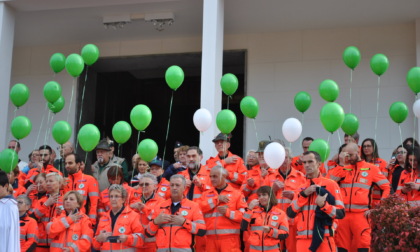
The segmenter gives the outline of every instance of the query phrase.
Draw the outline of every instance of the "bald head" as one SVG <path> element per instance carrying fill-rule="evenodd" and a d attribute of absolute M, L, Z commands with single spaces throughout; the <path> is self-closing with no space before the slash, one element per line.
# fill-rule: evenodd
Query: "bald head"
<path fill-rule="evenodd" d="M 358 145 L 355 143 L 348 143 L 345 148 L 346 148 L 347 152 L 350 150 L 354 151 L 358 151 L 359 149 Z"/>
<path fill-rule="evenodd" d="M 345 152 L 347 153 L 348 158 L 348 162 L 353 165 L 354 165 L 359 161 L 361 160 L 359 154 L 359 149 L 357 144 L 353 143 L 348 143 L 345 148 Z"/>

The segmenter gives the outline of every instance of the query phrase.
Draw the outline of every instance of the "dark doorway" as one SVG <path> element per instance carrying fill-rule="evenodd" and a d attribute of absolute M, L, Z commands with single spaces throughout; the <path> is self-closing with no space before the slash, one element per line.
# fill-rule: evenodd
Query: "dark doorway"
<path fill-rule="evenodd" d="M 173 93 L 173 100 L 169 134 L 166 144 L 165 160 L 173 161 L 173 148 L 175 141 L 180 141 L 184 144 L 191 145 L 199 145 L 199 133 L 194 127 L 192 118 L 195 111 L 200 108 L 201 60 L 201 53 L 186 53 L 182 54 L 151 55 L 147 56 L 109 58 L 100 59 L 93 66 L 89 68 L 84 101 L 81 109 L 81 96 L 83 88 L 83 79 L 79 85 L 78 118 L 83 110 L 82 120 L 78 128 L 87 123 L 93 123 L 98 127 L 101 133 L 101 138 L 108 137 L 112 138 L 112 128 L 116 122 L 123 120 L 131 124 L 130 119 L 130 113 L 133 107 L 138 104 L 145 104 L 152 110 L 152 122 L 145 131 L 140 133 L 140 140 L 147 138 L 155 140 L 159 147 L 158 155 L 162 157 L 165 143 L 171 97 L 173 92 L 167 85 L 164 78 L 166 69 L 172 65 L 178 65 L 184 70 L 185 80 L 181 87 Z M 243 155 L 243 142 L 244 118 L 239 107 L 240 101 L 244 97 L 245 85 L 245 67 L 246 51 L 226 51 L 223 56 L 223 73 L 234 73 L 238 78 L 240 87 L 229 102 L 229 108 L 237 115 L 237 125 L 232 133 L 234 137 L 231 148 L 232 153 Z M 136 151 L 138 131 L 133 127 L 133 133 L 130 140 L 119 148 L 116 154 L 127 159 L 130 165 L 132 156 Z M 226 108 L 227 96 L 223 94 L 222 108 Z M 96 157 L 91 153 L 89 160 L 95 161 Z M 84 153 L 79 147 L 78 152 Z"/>

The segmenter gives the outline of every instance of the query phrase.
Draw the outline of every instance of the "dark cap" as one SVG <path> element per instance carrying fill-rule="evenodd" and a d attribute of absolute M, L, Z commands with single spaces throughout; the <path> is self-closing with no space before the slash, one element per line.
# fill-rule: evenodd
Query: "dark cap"
<path fill-rule="evenodd" d="M 150 166 L 155 165 L 162 167 L 163 167 L 162 164 L 162 158 L 158 157 L 155 157 L 149 164 Z"/>
<path fill-rule="evenodd" d="M 231 139 L 232 138 L 232 134 L 228 134 L 220 133 L 211 141 L 215 142 L 220 140 L 227 141 Z"/>
<path fill-rule="evenodd" d="M 182 146 L 185 146 L 181 143 L 183 142 L 177 141 L 176 140 L 174 147 L 174 148 L 178 148 Z"/>
<path fill-rule="evenodd" d="M 256 152 L 258 153 L 259 152 L 264 152 L 264 150 L 267 146 L 267 145 L 271 143 L 272 142 L 267 140 L 263 140 L 259 142 L 258 148 Z"/>
<path fill-rule="evenodd" d="M 102 139 L 98 144 L 96 147 L 96 149 L 106 150 L 109 151 L 111 150 L 108 142 L 106 139 Z"/>

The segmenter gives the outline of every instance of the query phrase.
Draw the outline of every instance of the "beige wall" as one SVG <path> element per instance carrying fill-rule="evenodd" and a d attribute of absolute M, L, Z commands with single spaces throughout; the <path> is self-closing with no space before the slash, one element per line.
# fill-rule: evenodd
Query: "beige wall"
<path fill-rule="evenodd" d="M 377 137 L 381 155 L 388 161 L 392 149 L 401 141 L 397 125 L 389 118 L 388 111 L 390 104 L 396 101 L 405 101 L 410 110 L 409 119 L 401 125 L 403 139 L 413 135 L 413 115 L 410 109 L 415 97 L 405 82 L 406 72 L 415 65 L 415 24 L 326 30 L 291 31 L 273 34 L 225 34 L 225 50 L 244 49 L 248 50 L 247 67 L 247 95 L 251 95 L 258 99 L 260 106 L 260 112 L 256 122 L 259 138 L 264 139 L 269 137 L 283 139 L 281 129 L 284 120 L 290 117 L 301 119 L 301 114 L 294 108 L 293 97 L 299 91 L 308 91 L 312 96 L 312 107 L 304 114 L 303 135 L 327 139 L 329 134 L 323 128 L 319 120 L 319 112 L 324 103 L 318 93 L 318 86 L 321 81 L 328 78 L 335 80 L 340 85 L 341 91 L 338 101 L 348 113 L 349 105 L 350 70 L 342 63 L 341 56 L 344 49 L 350 45 L 355 45 L 361 50 L 362 62 L 354 72 L 352 88 L 352 110 L 359 118 L 361 139 L 374 136 L 374 126 L 376 111 L 377 77 L 370 71 L 369 60 L 375 53 L 385 53 L 390 61 L 390 69 L 381 77 L 380 102 Z M 55 78 L 62 85 L 67 104 L 63 112 L 54 117 L 54 121 L 67 119 L 67 113 L 73 79 L 65 72 L 54 76 L 49 67 L 49 57 L 56 52 L 67 54 L 78 52 L 85 43 L 95 43 L 99 47 L 102 57 L 189 52 L 201 51 L 201 37 L 174 39 L 107 42 L 99 41 L 84 41 L 79 44 L 52 46 L 15 48 L 13 62 L 12 84 L 21 82 L 27 84 L 31 91 L 31 98 L 27 105 L 17 111 L 17 115 L 26 115 L 33 121 L 33 130 L 30 136 L 22 141 L 23 148 L 21 156 L 25 159 L 28 152 L 34 147 L 45 106 L 42 89 L 46 82 Z M 252 122 L 247 118 L 244 151 L 257 148 L 257 142 Z M 329 139 L 333 154 L 339 145 L 337 133 Z M 69 119 L 69 124 L 74 125 L 75 96 Z M 293 143 L 294 154 L 301 152 L 299 144 Z M 13 116 L 13 108 L 9 106 L 9 123 Z M 41 132 L 41 139 L 37 144 L 43 144 L 44 128 Z M 51 136 L 49 144 L 56 146 Z"/>

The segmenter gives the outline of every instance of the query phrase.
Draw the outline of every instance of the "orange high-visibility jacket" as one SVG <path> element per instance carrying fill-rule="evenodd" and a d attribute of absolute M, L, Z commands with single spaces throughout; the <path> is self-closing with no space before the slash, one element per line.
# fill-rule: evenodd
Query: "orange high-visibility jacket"
<path fill-rule="evenodd" d="M 80 169 L 77 173 L 73 174 L 69 174 L 67 186 L 67 191 L 74 190 L 78 192 L 83 196 L 84 200 L 83 206 L 81 208 L 81 212 L 88 214 L 89 218 L 90 218 L 93 225 L 97 224 L 96 223 L 97 214 L 99 198 L 99 185 L 97 180 L 93 177 L 89 175 L 84 174 Z"/>
<path fill-rule="evenodd" d="M 100 215 L 110 211 L 111 208 L 109 196 L 109 188 L 107 188 L 100 193 L 100 197 L 98 205 L 98 214 Z M 126 201 L 124 205 L 126 206 L 138 201 L 138 193 L 135 189 L 131 187 L 126 183 L 124 182 L 122 185 L 127 192 L 127 197 Z"/>
<path fill-rule="evenodd" d="M 211 157 L 206 161 L 206 165 L 209 167 L 210 171 L 214 166 L 219 165 L 225 168 L 228 172 L 227 182 L 236 189 L 240 189 L 241 186 L 246 176 L 247 172 L 247 170 L 244 162 L 242 158 L 238 156 L 233 154 L 229 151 L 227 157 L 236 156 L 238 157 L 238 160 L 234 163 L 226 164 L 224 160 L 222 159 L 217 155 L 215 157 Z"/>
<path fill-rule="evenodd" d="M 403 171 L 402 171 L 396 193 L 397 194 L 405 199 L 407 203 L 409 203 L 411 206 L 416 207 L 420 206 L 420 191 L 415 190 L 411 190 L 411 191 L 407 193 L 403 193 L 402 190 L 405 186 L 405 183 L 410 182 L 415 182 L 416 184 L 420 184 L 420 172 L 416 171 L 412 172 L 405 170 Z"/>
<path fill-rule="evenodd" d="M 139 220 L 145 231 L 152 218 L 152 215 L 153 211 L 158 205 L 164 201 L 164 199 L 154 194 L 152 198 L 150 198 L 146 203 L 142 199 L 142 195 L 140 195 L 140 198 L 143 203 L 145 203 L 145 205 L 139 212 L 140 216 L 140 220 Z M 141 248 L 151 247 L 151 245 L 156 243 L 156 241 L 155 237 L 149 237 L 145 236 L 144 242 L 145 240 L 144 246 Z M 136 209 L 134 209 L 135 212 L 139 211 Z M 156 247 L 156 245 L 153 246 Z"/>
<path fill-rule="evenodd" d="M 47 226 L 47 232 L 52 239 L 50 246 L 50 252 L 61 252 L 63 248 L 69 248 L 73 252 L 79 251 L 82 252 L 86 252 L 90 251 L 93 235 L 92 223 L 91 222 L 90 217 L 83 213 L 79 213 L 82 215 L 81 219 L 74 223 L 64 210 L 61 215 L 54 218 Z"/>
<path fill-rule="evenodd" d="M 150 237 L 155 236 L 156 238 L 156 243 L 158 247 L 158 251 L 190 251 L 192 243 L 192 234 L 199 236 L 204 236 L 206 232 L 206 228 L 202 213 L 197 203 L 185 198 L 178 204 L 182 204 L 175 215 L 181 215 L 185 218 L 185 222 L 180 226 L 167 223 L 156 225 L 153 221 L 160 213 L 171 214 L 171 209 L 172 201 L 171 199 L 161 202 L 152 212 L 152 221 L 150 221 L 146 230 L 146 235 Z"/>
<path fill-rule="evenodd" d="M 247 197 L 247 201 L 248 203 L 257 198 L 257 197 L 256 193 L 258 188 L 262 185 L 263 181 L 263 179 L 261 175 L 261 169 L 260 165 L 256 165 L 251 168 L 251 170 L 248 170 L 242 185 L 241 190 L 245 197 Z M 250 187 L 247 182 L 249 178 L 253 178 L 254 182 L 254 186 Z"/>
<path fill-rule="evenodd" d="M 169 199 L 171 197 L 170 188 L 170 184 L 168 180 L 167 180 L 163 177 L 161 177 L 161 179 L 157 186 L 157 188 L 155 192 L 159 196 L 165 199 Z"/>
<path fill-rule="evenodd" d="M 250 251 L 279 251 L 279 241 L 287 238 L 289 233 L 289 226 L 287 218 L 286 213 L 279 208 L 274 206 L 270 209 L 268 213 L 266 211 L 263 207 L 259 206 L 252 209 L 247 209 L 243 216 L 244 218 L 241 223 L 241 229 L 244 231 L 250 231 L 247 245 L 250 244 Z M 267 233 L 263 233 L 263 229 L 264 225 L 270 227 L 270 231 Z"/>
<path fill-rule="evenodd" d="M 127 235 L 128 236 L 126 241 L 122 243 L 98 242 L 95 237 L 93 240 L 93 245 L 94 249 L 104 251 L 131 251 L 130 248 L 141 248 L 144 243 L 144 230 L 139 220 L 140 218 L 139 214 L 137 213 L 129 207 L 125 205 L 125 207 L 115 222 L 114 228 L 112 231 L 112 220 L 110 214 L 111 210 L 100 216 L 96 233 L 96 237 L 102 231 L 111 232 L 113 236 Z"/>
<path fill-rule="evenodd" d="M 379 168 L 379 169 L 388 180 L 389 174 L 389 170 L 385 167 L 387 167 L 387 163 L 384 159 L 378 158 L 377 159 L 371 163 Z M 380 203 L 382 193 L 380 188 L 376 185 L 374 185 L 372 194 L 372 198 L 374 205 L 376 205 Z M 389 179 L 388 181 L 390 181 Z"/>
<path fill-rule="evenodd" d="M 39 168 L 33 168 L 30 170 L 29 171 L 26 177 L 26 179 L 25 184 L 29 182 L 31 184 L 35 183 L 34 182 L 35 177 L 40 173 L 46 173 L 46 174 L 54 172 L 58 173 L 62 176 L 63 176 L 62 173 L 55 168 L 51 165 L 47 165 L 46 167 L 42 167 L 40 172 L 38 169 Z"/>
<path fill-rule="evenodd" d="M 300 156 L 297 156 L 293 157 L 291 162 L 291 166 L 298 171 L 302 172 L 305 176 L 306 173 L 303 163 L 299 162 L 300 158 Z M 324 163 L 321 163 L 321 166 L 319 168 L 320 172 L 324 177 L 327 173 Z"/>
<path fill-rule="evenodd" d="M 318 206 L 315 202 L 318 194 L 315 192 L 308 196 L 304 195 L 304 190 L 309 187 L 313 183 L 326 189 L 335 199 L 335 204 L 330 204 L 326 201 L 324 206 L 320 210 L 327 214 L 333 219 L 343 219 L 345 214 L 343 201 L 338 184 L 333 180 L 320 176 L 313 179 L 306 178 L 305 183 L 300 186 L 299 193 L 295 194 L 294 199 L 287 210 L 287 217 L 294 218 L 296 226 L 297 232 L 296 238 L 311 239 L 313 235 L 316 235 L 316 231 L 314 230 L 315 212 Z M 333 232 L 333 225 L 331 226 L 325 226 L 325 231 L 324 236 L 332 236 Z"/>
<path fill-rule="evenodd" d="M 201 187 L 194 186 L 193 199 L 192 199 L 195 203 L 201 196 L 202 192 L 211 188 L 211 184 L 209 174 L 210 176 L 210 168 L 207 167 L 209 166 L 205 166 L 201 165 L 199 172 L 195 175 L 200 179 L 201 183 Z M 183 176 L 187 179 L 190 179 L 188 168 L 187 169 L 178 173 L 179 174 Z M 187 195 L 190 188 L 191 187 L 186 187 L 185 191 L 184 192 L 184 196 L 186 196 Z"/>
<path fill-rule="evenodd" d="M 207 235 L 219 235 L 223 236 L 230 235 L 239 235 L 240 231 L 240 223 L 243 217 L 243 213 L 244 213 L 247 206 L 245 199 L 241 191 L 235 189 L 229 184 L 227 184 L 227 187 L 221 191 L 220 195 L 226 195 L 229 199 L 229 203 L 219 202 L 219 194 L 215 188 L 203 192 L 202 196 L 199 201 L 200 208 L 203 212 L 205 221 L 207 226 Z M 223 206 L 228 205 L 227 212 L 223 215 L 217 211 L 217 206 Z"/>
<path fill-rule="evenodd" d="M 363 161 L 359 161 L 354 165 L 349 165 L 343 167 L 339 166 L 333 169 L 329 175 L 329 177 L 335 181 L 340 185 L 341 191 L 345 206 L 346 211 L 357 212 L 363 212 L 371 208 L 371 194 L 375 183 L 382 191 L 382 199 L 388 197 L 390 193 L 390 184 L 389 182 L 377 166 Z"/>
<path fill-rule="evenodd" d="M 23 252 L 30 251 L 34 251 L 35 248 L 38 242 L 38 225 L 36 221 L 32 218 L 26 214 L 20 217 L 20 239 L 21 251 Z"/>
<path fill-rule="evenodd" d="M 52 240 L 47 233 L 46 227 L 51 220 L 55 217 L 59 215 L 60 209 L 63 209 L 63 196 L 64 192 L 60 190 L 60 196 L 57 203 L 47 207 L 44 203 L 49 199 L 49 194 L 44 195 L 42 198 L 37 201 L 33 209 L 33 213 L 38 223 L 38 232 L 39 230 L 38 239 L 38 247 L 42 247 L 47 248 L 49 247 Z"/>

